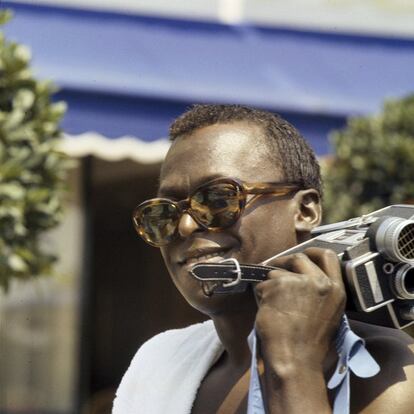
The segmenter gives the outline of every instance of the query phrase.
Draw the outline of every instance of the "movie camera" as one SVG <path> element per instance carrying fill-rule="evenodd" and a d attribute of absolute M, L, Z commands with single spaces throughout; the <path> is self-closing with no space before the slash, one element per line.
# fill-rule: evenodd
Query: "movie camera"
<path fill-rule="evenodd" d="M 312 247 L 328 248 L 336 252 L 341 260 L 342 271 L 348 295 L 347 312 L 350 317 L 371 323 L 398 328 L 403 328 L 414 323 L 414 206 L 408 205 L 392 205 L 366 215 L 345 221 L 318 227 L 312 231 L 313 238 L 265 261 L 264 265 L 277 257 L 302 251 L 307 248 Z"/>

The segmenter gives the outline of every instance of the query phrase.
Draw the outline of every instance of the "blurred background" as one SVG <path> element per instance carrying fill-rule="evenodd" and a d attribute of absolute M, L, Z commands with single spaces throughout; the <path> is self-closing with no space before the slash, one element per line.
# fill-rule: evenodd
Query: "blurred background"
<path fill-rule="evenodd" d="M 164 268 L 158 251 L 145 245 L 135 234 L 131 224 L 131 211 L 140 201 L 153 196 L 156 191 L 159 167 L 168 147 L 168 125 L 192 103 L 236 103 L 255 106 L 279 113 L 293 123 L 309 141 L 326 167 L 335 165 L 337 140 L 329 141 L 330 132 L 350 125 L 348 120 L 357 117 L 373 118 L 344 140 L 358 143 L 370 124 L 378 130 L 384 100 L 398 100 L 414 92 L 414 4 L 408 0 L 244 0 L 177 0 L 173 2 L 162 0 L 29 0 L 0 2 L 0 8 L 13 11 L 13 18 L 0 29 L 7 40 L 28 46 L 13 53 L 30 64 L 35 78 L 52 81 L 59 88 L 51 100 L 66 102 L 67 108 L 60 124 L 63 136 L 57 147 L 72 161 L 60 178 L 66 190 L 62 192 L 64 208 L 59 225 L 42 235 L 42 245 L 58 256 L 51 277 L 14 277 L 0 295 L 0 414 L 109 414 L 115 390 L 139 345 L 158 332 L 202 320 L 177 294 Z M 412 187 L 395 197 L 389 194 L 373 205 L 390 201 L 412 202 L 414 198 Z M 349 206 L 363 200 L 363 185 L 349 189 Z M 412 151 L 402 151 L 405 155 L 414 153 L 414 125 L 410 124 L 409 138 Z M 18 276 L 24 274 L 16 257 L 12 264 Z M 413 101 L 408 101 L 411 106 L 404 119 L 414 119 Z M 57 122 L 64 110 L 62 105 L 51 118 Z M 405 171 L 406 182 L 412 182 L 412 166 Z M 19 95 L 19 104 L 30 106 L 30 99 Z M 379 150 L 386 158 L 387 140 Z M 352 172 L 367 166 L 360 160 Z M 354 212 L 350 208 L 340 213 L 348 216 Z M 4 76 L 4 65 L 0 66 L 0 76 Z M 6 193 L 0 189 L 0 202 Z M 6 91 L 0 82 L 0 94 Z M 61 133 L 53 130 L 51 138 Z M 362 151 L 369 154 L 369 146 Z"/>

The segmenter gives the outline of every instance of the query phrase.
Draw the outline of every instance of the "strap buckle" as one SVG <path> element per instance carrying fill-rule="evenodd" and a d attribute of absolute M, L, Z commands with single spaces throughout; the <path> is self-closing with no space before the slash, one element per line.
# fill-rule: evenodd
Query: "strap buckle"
<path fill-rule="evenodd" d="M 242 272 L 238 260 L 234 258 L 228 258 L 230 259 L 225 259 L 219 262 L 220 263 L 230 263 L 234 264 L 236 270 L 232 270 L 229 272 L 237 274 L 235 275 L 237 275 L 235 279 L 234 280 L 230 282 L 222 283 L 222 287 L 226 287 L 224 288 L 235 286 L 239 284 L 242 280 Z"/>

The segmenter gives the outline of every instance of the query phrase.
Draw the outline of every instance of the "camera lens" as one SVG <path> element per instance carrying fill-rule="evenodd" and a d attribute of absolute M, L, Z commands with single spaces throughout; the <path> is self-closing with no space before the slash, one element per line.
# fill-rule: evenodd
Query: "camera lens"
<path fill-rule="evenodd" d="M 410 269 L 406 271 L 405 279 L 404 280 L 405 286 L 405 290 L 410 294 L 414 295 L 414 269 L 412 266 Z"/>
<path fill-rule="evenodd" d="M 391 260 L 399 262 L 414 264 L 414 221 L 403 219 L 396 217 L 388 217 L 380 224 L 376 232 L 375 241 L 378 251 Z"/>
<path fill-rule="evenodd" d="M 414 268 L 411 268 L 406 272 L 404 282 L 405 280 L 405 290 L 412 295 L 414 294 Z"/>
<path fill-rule="evenodd" d="M 397 271 L 395 275 L 394 282 L 394 288 L 396 292 L 398 297 L 402 299 L 414 299 L 414 266 L 409 264 L 405 264 L 400 266 Z"/>
<path fill-rule="evenodd" d="M 398 237 L 398 248 L 402 256 L 408 259 L 414 259 L 414 223 L 409 223 L 404 227 L 403 227 Z"/>

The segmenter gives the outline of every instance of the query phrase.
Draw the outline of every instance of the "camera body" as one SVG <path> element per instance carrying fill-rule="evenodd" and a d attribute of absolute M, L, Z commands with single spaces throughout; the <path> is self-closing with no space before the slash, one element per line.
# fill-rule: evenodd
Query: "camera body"
<path fill-rule="evenodd" d="M 351 318 L 374 324 L 401 329 L 414 323 L 414 206 L 408 205 L 392 205 L 363 216 L 341 222 L 318 227 L 313 230 L 311 239 L 277 255 L 263 262 L 264 265 L 277 257 L 294 253 L 301 252 L 310 247 L 319 247 L 333 250 L 340 258 L 343 276 L 347 292 L 347 302 L 346 311 Z"/>

